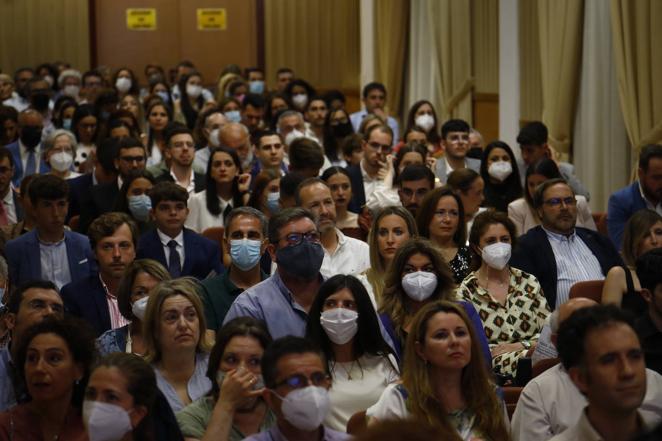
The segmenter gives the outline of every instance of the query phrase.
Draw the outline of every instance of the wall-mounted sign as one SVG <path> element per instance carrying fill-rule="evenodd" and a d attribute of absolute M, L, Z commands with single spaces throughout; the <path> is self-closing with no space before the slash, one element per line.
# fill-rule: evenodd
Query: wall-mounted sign
<path fill-rule="evenodd" d="M 127 28 L 131 30 L 152 31 L 157 29 L 157 13 L 155 8 L 129 8 L 126 10 Z"/>
<path fill-rule="evenodd" d="M 226 29 L 226 9 L 222 8 L 197 8 L 197 29 L 201 31 L 218 31 Z"/>

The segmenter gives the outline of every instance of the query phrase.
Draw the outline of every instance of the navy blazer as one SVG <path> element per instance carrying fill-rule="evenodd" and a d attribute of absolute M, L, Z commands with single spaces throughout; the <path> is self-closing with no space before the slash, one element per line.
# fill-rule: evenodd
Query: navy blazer
<path fill-rule="evenodd" d="M 607 223 L 609 236 L 616 248 L 620 250 L 622 247 L 622 237 L 626 223 L 633 214 L 639 210 L 647 208 L 645 200 L 642 198 L 638 180 L 632 184 L 617 191 L 610 196 L 608 203 L 608 218 Z"/>
<path fill-rule="evenodd" d="M 221 259 L 220 249 L 217 243 L 202 236 L 189 229 L 184 228 L 184 259 L 181 276 L 192 276 L 200 280 L 205 279 L 212 270 L 221 275 L 224 269 Z M 137 259 L 147 258 L 155 260 L 162 264 L 166 269 L 168 267 L 164 249 L 156 228 L 145 233 L 141 236 L 138 244 Z"/>
<path fill-rule="evenodd" d="M 543 228 L 540 225 L 531 229 L 518 239 L 518 244 L 513 253 L 510 261 L 510 265 L 535 276 L 540 283 L 548 304 L 553 311 L 556 307 L 557 291 L 557 271 L 556 260 L 551 245 Z M 618 253 L 607 237 L 601 235 L 595 231 L 580 227 L 575 227 L 576 233 L 586 244 L 598 260 L 604 275 L 614 266 L 622 266 L 623 263 Z"/>
<path fill-rule="evenodd" d="M 99 277 L 99 273 L 95 273 L 85 278 L 66 285 L 61 289 L 61 295 L 65 308 L 67 312 L 86 321 L 92 326 L 96 333 L 97 337 L 111 328 L 110 313 L 108 307 L 105 291 Z"/>
<path fill-rule="evenodd" d="M 91 194 L 91 190 L 94 185 L 92 174 L 88 173 L 69 180 L 67 181 L 69 185 L 69 205 L 67 217 L 67 223 L 71 217 L 81 215 L 81 207 L 90 202 Z"/>
<path fill-rule="evenodd" d="M 12 180 L 12 182 L 15 188 L 20 187 L 20 184 L 23 177 L 23 167 L 21 158 L 20 153 L 19 140 L 12 143 L 5 146 L 11 153 L 12 155 L 14 166 L 14 174 Z M 39 168 L 38 173 L 42 174 L 50 171 L 50 166 L 41 158 L 36 158 L 39 162 Z M 43 143 L 42 146 L 43 149 Z"/>
<path fill-rule="evenodd" d="M 206 177 L 204 174 L 194 173 L 194 192 L 198 193 L 206 189 Z M 155 178 L 156 183 L 166 182 L 170 182 L 175 183 L 175 181 L 169 171 L 168 171 Z"/>
<path fill-rule="evenodd" d="M 8 242 L 5 247 L 9 271 L 9 276 L 13 285 L 17 286 L 29 280 L 42 279 L 39 241 L 36 229 Z M 65 242 L 70 273 L 72 282 L 86 278 L 97 270 L 96 261 L 87 237 L 77 233 L 65 230 Z"/>
<path fill-rule="evenodd" d="M 346 168 L 349 175 L 352 189 L 352 198 L 348 205 L 348 210 L 352 212 L 360 214 L 363 208 L 366 204 L 366 200 L 365 191 L 362 173 L 360 165 L 353 165 Z"/>

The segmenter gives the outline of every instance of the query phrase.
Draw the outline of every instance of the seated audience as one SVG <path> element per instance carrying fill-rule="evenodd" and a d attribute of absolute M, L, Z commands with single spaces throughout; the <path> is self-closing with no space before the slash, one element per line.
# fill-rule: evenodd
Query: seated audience
<path fill-rule="evenodd" d="M 169 170 L 157 177 L 155 182 L 173 182 L 186 190 L 189 195 L 203 191 L 208 184 L 204 175 L 193 172 L 193 162 L 195 154 L 195 146 L 192 131 L 186 127 L 178 123 L 168 124 L 165 130 L 165 152 L 166 164 L 169 164 Z"/>
<path fill-rule="evenodd" d="M 533 205 L 533 196 L 538 185 L 549 179 L 555 179 L 562 178 L 557 165 L 553 160 L 546 158 L 542 158 L 527 168 L 524 186 L 524 196 L 515 200 L 508 204 L 508 215 L 515 225 L 517 230 L 518 236 L 524 234 L 534 227 L 540 225 L 541 221 L 539 216 Z M 585 197 L 581 195 L 576 195 L 577 205 L 577 221 L 576 225 L 596 231 L 597 227 L 593 218 L 587 201 Z"/>
<path fill-rule="evenodd" d="M 145 170 L 139 170 L 130 173 L 126 180 L 122 184 L 113 211 L 124 213 L 131 217 L 138 227 L 140 235 L 152 229 L 154 226 L 150 218 L 151 200 L 148 194 L 155 184 L 155 181 L 151 174 Z"/>
<path fill-rule="evenodd" d="M 81 409 L 85 384 L 94 355 L 94 346 L 92 333 L 85 324 L 73 319 L 48 318 L 32 326 L 26 330 L 16 350 L 15 364 L 21 381 L 26 385 L 30 400 L 24 404 L 20 404 L 0 414 L 0 440 L 64 440 L 83 441 L 88 439 L 81 416 Z"/>
<path fill-rule="evenodd" d="M 142 333 L 142 322 L 144 318 L 149 295 L 152 290 L 159 282 L 171 279 L 170 274 L 158 262 L 148 259 L 137 259 L 128 265 L 120 282 L 117 292 L 117 305 L 120 312 L 128 324 L 119 328 L 107 330 L 96 341 L 97 350 L 101 356 L 116 352 L 123 352 L 144 355 L 145 351 L 144 339 Z"/>
<path fill-rule="evenodd" d="M 81 174 L 72 170 L 77 144 L 76 140 L 73 134 L 67 130 L 61 129 L 56 129 L 48 135 L 43 144 L 43 154 L 44 162 L 48 164 L 50 168 L 50 174 L 57 176 L 63 179 L 72 179 L 81 176 Z"/>
<path fill-rule="evenodd" d="M 326 426 L 339 431 L 345 431 L 349 419 L 354 413 L 366 409 L 377 402 L 386 385 L 399 380 L 397 361 L 393 355 L 393 351 L 383 339 L 379 325 L 379 321 L 367 292 L 359 280 L 352 276 L 339 274 L 330 278 L 322 285 L 310 311 L 310 318 L 307 325 L 306 336 L 322 350 L 331 376 L 331 387 L 329 393 L 331 408 L 324 421 Z"/>
<path fill-rule="evenodd" d="M 486 146 L 481 162 L 480 173 L 484 183 L 484 197 L 483 206 L 495 209 L 502 212 L 507 212 L 508 204 L 522 196 L 522 186 L 520 181 L 519 172 L 516 166 L 515 157 L 510 147 L 505 143 L 501 141 L 493 141 Z"/>
<path fill-rule="evenodd" d="M 276 422 L 270 429 L 247 437 L 246 441 L 299 440 L 343 441 L 351 439 L 348 435 L 326 427 L 323 423 L 330 410 L 331 403 L 328 390 L 332 384 L 323 354 L 315 344 L 301 337 L 288 336 L 277 340 L 267 347 L 262 358 L 261 367 L 265 388 L 263 396 L 269 407 L 276 417 Z"/>
<path fill-rule="evenodd" d="M 233 302 L 243 291 L 256 285 L 268 277 L 261 269 L 260 264 L 261 258 L 265 253 L 267 245 L 267 228 L 268 222 L 265 216 L 259 211 L 249 207 L 240 207 L 231 211 L 225 222 L 224 236 L 224 247 L 229 253 L 231 261 L 228 270 L 220 274 L 202 281 L 200 293 L 205 309 L 206 323 L 209 331 L 215 332 L 220 328 L 229 309 Z"/>
<path fill-rule="evenodd" d="M 212 148 L 220 147 L 220 129 L 228 122 L 226 118 L 218 107 L 212 107 L 199 113 L 194 132 L 196 143 L 196 149 L 193 165 L 193 169 L 195 173 L 205 173 L 208 167 L 208 162 Z"/>
<path fill-rule="evenodd" d="M 19 285 L 31 279 L 44 279 L 53 281 L 59 289 L 66 284 L 83 280 L 92 274 L 96 269 L 90 244 L 87 238 L 80 234 L 66 230 L 64 223 L 68 208 L 68 185 L 64 179 L 51 175 L 40 175 L 32 179 L 28 188 L 28 194 L 35 219 L 35 229 L 8 242 L 5 246 L 10 278 L 14 285 Z"/>
<path fill-rule="evenodd" d="M 29 398 L 26 388 L 16 370 L 17 351 L 21 340 L 27 329 L 47 317 L 54 316 L 61 318 L 64 313 L 64 306 L 56 287 L 52 282 L 44 280 L 31 280 L 18 287 L 9 298 L 6 304 L 6 312 L 1 318 L 4 322 L 9 334 L 7 344 L 0 349 L 0 412 L 4 411 L 18 403 L 25 403 Z"/>
<path fill-rule="evenodd" d="M 561 361 L 571 380 L 587 401 L 586 407 L 580 412 L 577 422 L 553 437 L 553 441 L 608 438 L 619 440 L 631 439 L 637 434 L 653 427 L 660 421 L 659 414 L 653 419 L 649 419 L 640 409 L 648 390 L 647 374 L 640 344 L 628 315 L 613 305 L 580 309 L 573 314 L 560 325 L 557 343 Z M 656 407 L 660 402 L 660 384 L 658 375 L 658 383 L 652 386 L 657 396 Z M 612 359 L 614 364 L 610 366 Z"/>
<path fill-rule="evenodd" d="M 467 232 L 471 230 L 476 215 L 486 210 L 482 205 L 484 200 L 484 180 L 478 172 L 467 168 L 462 168 L 449 173 L 446 185 L 452 189 L 455 194 L 459 196 L 463 207 Z"/>
<path fill-rule="evenodd" d="M 472 267 L 473 271 L 463 281 L 456 292 L 458 297 L 473 304 L 479 313 L 491 348 L 493 369 L 500 374 L 515 376 L 519 361 L 533 351 L 543 326 L 550 313 L 539 283 L 535 277 L 508 264 L 513 246 L 516 242 L 516 234 L 514 225 L 503 212 L 487 211 L 478 215 L 473 224 L 469 240 L 473 258 Z"/>
<path fill-rule="evenodd" d="M 255 161 L 256 161 L 253 152 L 253 147 L 251 141 L 250 134 L 247 127 L 242 124 L 235 122 L 230 122 L 227 116 L 228 122 L 221 127 L 219 135 L 220 146 L 224 146 L 236 150 L 241 161 L 242 170 L 247 171 L 251 170 Z"/>
<path fill-rule="evenodd" d="M 355 132 L 366 133 L 360 130 L 362 124 L 369 115 L 376 115 L 381 119 L 390 127 L 392 134 L 392 144 L 399 139 L 399 128 L 396 119 L 386 114 L 385 109 L 387 98 L 387 92 L 385 87 L 382 83 L 376 82 L 371 82 L 364 86 L 362 93 L 362 101 L 364 106 L 363 110 L 351 114 L 350 119 Z"/>
<path fill-rule="evenodd" d="M 4 147 L 0 147 L 0 197 L 1 201 L 0 210 L 0 227 L 2 227 L 20 222 L 24 218 L 22 208 L 18 202 L 18 198 L 20 197 L 20 193 L 15 189 L 11 185 L 14 172 L 14 168 L 13 158 L 11 152 Z"/>
<path fill-rule="evenodd" d="M 508 424 L 504 403 L 498 399 L 495 388 L 482 358 L 478 335 L 464 309 L 460 305 L 445 301 L 430 303 L 418 311 L 410 324 L 410 332 L 407 338 L 402 383 L 387 386 L 379 401 L 366 411 L 371 423 L 393 419 L 418 418 L 434 426 L 453 431 L 456 437 L 463 440 L 482 439 L 505 441 L 509 439 Z"/>
<path fill-rule="evenodd" d="M 14 171 L 12 181 L 14 187 L 20 186 L 20 182 L 24 177 L 29 175 L 48 172 L 49 168 L 45 161 L 42 160 L 43 149 L 42 142 L 42 134 L 44 127 L 44 123 L 43 116 L 37 111 L 31 108 L 20 111 L 18 118 L 18 139 L 12 143 L 4 146 L 11 152 L 13 159 Z"/>
<path fill-rule="evenodd" d="M 613 266 L 607 274 L 602 292 L 602 303 L 611 303 L 631 311 L 638 316 L 642 315 L 648 308 L 640 293 L 641 286 L 635 270 L 636 260 L 642 255 L 651 250 L 662 246 L 662 216 L 652 210 L 642 209 L 634 214 L 626 223 L 624 230 L 621 252 L 625 266 Z"/>
<path fill-rule="evenodd" d="M 398 177 L 397 183 L 399 202 L 415 217 L 416 217 L 423 200 L 426 195 L 435 188 L 435 176 L 428 166 L 421 164 L 419 165 L 410 165 L 404 168 Z"/>
<path fill-rule="evenodd" d="M 452 270 L 454 280 L 457 285 L 469 274 L 471 258 L 469 247 L 465 245 L 467 235 L 464 214 L 464 210 L 461 200 L 447 185 L 428 192 L 422 201 L 417 213 L 417 223 L 419 235 L 430 240 L 439 251 Z"/>
<path fill-rule="evenodd" d="M 278 172 L 282 175 L 286 174 L 288 170 L 284 162 L 285 150 L 285 146 L 280 135 L 272 131 L 264 131 L 256 134 L 255 139 L 254 153 L 255 157 L 250 173 L 253 178 L 260 172 L 269 169 Z"/>
<path fill-rule="evenodd" d="M 186 222 L 186 226 L 199 233 L 211 227 L 223 226 L 226 218 L 233 208 L 241 207 L 248 201 L 251 178 L 250 174 L 242 172 L 240 161 L 236 151 L 225 146 L 212 149 L 205 178 L 206 184 L 206 189 L 191 196 L 188 203 L 189 211 Z"/>
<path fill-rule="evenodd" d="M 332 109 L 327 113 L 324 125 L 323 145 L 325 154 L 327 158 L 333 166 L 345 167 L 349 166 L 344 158 L 342 147 L 342 141 L 355 132 L 350 121 L 348 113 L 343 109 Z"/>
<path fill-rule="evenodd" d="M 435 173 L 442 184 L 446 183 L 449 174 L 455 170 L 465 168 L 469 168 L 477 172 L 480 171 L 481 164 L 480 160 L 470 158 L 466 156 L 469 149 L 469 136 L 470 126 L 464 120 L 456 119 L 447 120 L 442 126 L 441 131 L 441 145 L 445 153 L 444 157 L 440 158 L 436 162 L 436 168 Z"/>
<path fill-rule="evenodd" d="M 641 286 L 641 294 L 648 305 L 648 310 L 635 320 L 635 328 L 640 338 L 645 357 L 647 367 L 662 375 L 662 270 L 662 248 L 657 248 L 644 254 L 637 259 L 636 265 L 638 278 Z"/>
<path fill-rule="evenodd" d="M 267 169 L 259 173 L 252 182 L 253 187 L 247 204 L 246 205 L 260 211 L 268 218 L 280 210 L 280 186 L 281 176 L 280 171 L 276 171 Z"/>
<path fill-rule="evenodd" d="M 432 148 L 430 153 L 437 152 L 441 148 L 437 114 L 431 102 L 427 100 L 419 100 L 413 104 L 409 110 L 406 121 L 404 134 L 408 133 L 412 128 L 418 128 L 422 130 L 425 135 L 426 140 L 430 142 Z"/>
<path fill-rule="evenodd" d="M 159 168 L 166 172 L 167 168 L 164 162 L 166 143 L 166 128 L 173 120 L 171 103 L 165 103 L 161 98 L 157 97 L 157 99 L 145 103 L 146 114 L 147 118 L 147 131 L 149 134 L 146 147 L 147 155 L 146 165 L 150 168 L 150 173 L 153 168 Z M 157 173 L 151 173 L 156 176 Z M 165 166 L 166 170 L 163 170 Z"/>
<path fill-rule="evenodd" d="M 335 205 L 336 215 L 336 224 L 337 228 L 344 232 L 344 230 L 354 230 L 359 228 L 358 221 L 358 214 L 348 211 L 348 205 L 352 197 L 352 193 L 350 177 L 345 168 L 336 166 L 332 166 L 325 170 L 321 177 L 322 180 L 326 182 L 330 190 Z"/>
<path fill-rule="evenodd" d="M 212 382 L 206 377 L 210 346 L 204 337 L 206 327 L 203 307 L 196 290 L 196 284 L 189 278 L 160 282 L 149 296 L 143 322 L 143 340 L 145 347 L 145 358 L 152 366 L 155 372 L 158 386 L 174 412 L 178 412 L 192 402 L 205 395 L 212 388 Z"/>
<path fill-rule="evenodd" d="M 335 206 L 330 189 L 326 182 L 318 178 L 308 178 L 301 183 L 297 189 L 296 198 L 297 205 L 311 212 L 315 217 L 320 236 L 321 244 L 324 250 L 324 259 L 319 272 L 325 277 L 330 277 L 335 274 L 357 275 L 362 273 L 369 268 L 369 246 L 364 242 L 344 235 L 336 226 L 336 215 Z"/>
<path fill-rule="evenodd" d="M 186 440 L 206 440 L 239 441 L 251 435 L 268 430 L 275 422 L 275 416 L 267 406 L 263 397 L 265 391 L 261 373 L 261 362 L 264 351 L 272 341 L 262 322 L 246 317 L 234 319 L 219 330 L 218 337 L 210 355 L 207 376 L 212 385 L 212 390 L 177 413 L 177 420 Z"/>
<path fill-rule="evenodd" d="M 302 208 L 283 209 L 269 220 L 268 235 L 269 242 L 267 249 L 273 261 L 278 264 L 276 272 L 269 278 L 249 288 L 237 296 L 224 319 L 224 324 L 239 316 L 252 317 L 265 322 L 271 336 L 277 338 L 287 335 L 303 336 L 310 308 L 323 281 L 320 271 L 324 257 L 324 250 L 320 241 L 320 235 L 313 214 Z"/>
<path fill-rule="evenodd" d="M 189 211 L 187 207 L 188 193 L 181 187 L 171 182 L 162 182 L 153 187 L 149 194 L 152 207 L 150 215 L 154 222 L 156 228 L 146 233 L 140 237 L 137 254 L 138 258 L 149 258 L 157 261 L 167 268 L 172 277 L 192 276 L 200 280 L 205 278 L 212 273 L 221 274 L 223 270 L 219 246 L 214 242 L 184 227 L 185 222 Z"/>
<path fill-rule="evenodd" d="M 535 208 L 541 219 L 541 225 L 533 228 L 519 238 L 517 247 L 513 249 L 510 265 L 536 277 L 541 285 L 549 307 L 553 310 L 568 299 L 570 288 L 576 282 L 591 280 L 602 280 L 612 266 L 621 266 L 622 262 L 616 250 L 608 239 L 593 231 L 576 226 L 577 212 L 575 195 L 572 189 L 563 179 L 552 179 L 544 182 L 536 188 L 533 199 Z"/>
<path fill-rule="evenodd" d="M 110 212 L 102 215 L 93 222 L 88 231 L 89 241 L 98 264 L 98 272 L 64 286 L 61 293 L 67 312 L 73 315 L 84 319 L 94 328 L 97 337 L 110 329 L 121 328 L 129 323 L 119 309 L 117 296 L 120 283 L 127 267 L 132 263 L 136 256 L 135 250 L 138 234 L 136 224 L 126 214 Z"/>

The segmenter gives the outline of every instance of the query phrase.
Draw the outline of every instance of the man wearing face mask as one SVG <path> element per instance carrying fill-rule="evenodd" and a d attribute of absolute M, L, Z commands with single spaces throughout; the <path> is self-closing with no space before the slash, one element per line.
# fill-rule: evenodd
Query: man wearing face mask
<path fill-rule="evenodd" d="M 224 249 L 229 250 L 231 261 L 230 266 L 227 271 L 219 275 L 204 280 L 201 284 L 200 294 L 203 301 L 208 331 L 215 332 L 222 326 L 225 317 L 232 303 L 243 291 L 256 285 L 268 277 L 260 268 L 260 260 L 267 247 L 267 220 L 263 213 L 251 207 L 238 207 L 233 210 L 225 220 L 225 226 Z"/>
<path fill-rule="evenodd" d="M 195 153 L 195 158 L 193 164 L 193 169 L 195 173 L 206 174 L 210 154 L 212 149 L 220 146 L 220 130 L 228 121 L 220 109 L 216 107 L 200 112 L 196 126 L 196 132 L 198 136 L 200 144 Z"/>
<path fill-rule="evenodd" d="M 313 343 L 303 338 L 288 336 L 275 341 L 266 349 L 262 358 L 262 373 L 266 387 L 263 396 L 268 405 L 275 414 L 277 419 L 276 424 L 267 431 L 250 436 L 245 440 L 252 441 L 292 440 L 303 441 L 340 441 L 350 439 L 350 435 L 330 429 L 322 424 L 331 407 L 328 390 L 332 384 L 323 355 Z"/>
<path fill-rule="evenodd" d="M 26 86 L 26 93 L 30 103 L 29 107 L 39 112 L 43 118 L 43 127 L 44 135 L 48 134 L 55 129 L 52 120 L 52 109 L 54 104 L 51 98 L 53 92 L 48 82 L 44 79 L 40 77 L 35 77 L 30 80 Z"/>
<path fill-rule="evenodd" d="M 81 81 L 82 77 L 81 73 L 77 70 L 73 69 L 67 69 L 62 72 L 58 78 L 58 84 L 61 91 L 60 96 L 68 96 L 74 99 L 78 102 L 80 99 Z"/>
<path fill-rule="evenodd" d="M 272 337 L 277 338 L 287 335 L 304 336 L 309 310 L 323 280 L 320 270 L 324 257 L 324 253 L 314 215 L 303 208 L 291 208 L 282 210 L 270 218 L 268 229 L 269 242 L 267 249 L 273 261 L 278 264 L 277 270 L 271 277 L 241 293 L 231 306 L 224 320 L 224 324 L 237 317 L 248 316 L 264 321 Z"/>
<path fill-rule="evenodd" d="M 260 68 L 254 67 L 245 69 L 245 77 L 248 82 L 249 86 L 249 91 L 251 94 L 264 95 L 266 91 L 265 87 L 264 76 L 264 72 Z"/>
<path fill-rule="evenodd" d="M 8 150 L 12 153 L 14 164 L 14 175 L 12 181 L 14 187 L 18 187 L 23 177 L 37 173 L 46 173 L 51 169 L 46 162 L 42 159 L 42 149 L 41 145 L 43 125 L 43 117 L 39 112 L 33 109 L 27 109 L 19 114 L 18 123 L 19 139 L 13 143 L 6 146 Z"/>
<path fill-rule="evenodd" d="M 277 122 L 277 130 L 284 142 L 286 147 L 290 145 L 295 139 L 304 137 L 308 138 L 315 139 L 313 132 L 307 127 L 302 114 L 295 110 L 285 110 L 279 116 Z"/>

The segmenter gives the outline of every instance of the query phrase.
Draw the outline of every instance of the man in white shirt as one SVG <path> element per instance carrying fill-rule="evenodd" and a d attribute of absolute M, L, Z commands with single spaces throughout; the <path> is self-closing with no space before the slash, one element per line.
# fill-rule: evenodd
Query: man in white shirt
<path fill-rule="evenodd" d="M 467 157 L 467 154 L 470 148 L 470 126 L 466 121 L 459 119 L 451 119 L 443 124 L 441 128 L 441 145 L 446 155 L 436 161 L 436 174 L 440 181 L 445 184 L 448 176 L 451 172 L 457 169 L 468 168 L 480 173 L 480 160 Z"/>
<path fill-rule="evenodd" d="M 296 196 L 297 205 L 311 211 L 316 218 L 321 237 L 321 243 L 324 249 L 324 257 L 320 272 L 325 278 L 338 274 L 359 275 L 370 267 L 369 247 L 365 242 L 345 236 L 336 226 L 336 208 L 329 187 L 325 182 L 318 178 L 310 178 L 303 181 L 297 189 Z"/>
<path fill-rule="evenodd" d="M 385 86 L 381 83 L 376 82 L 372 82 L 364 86 L 362 93 L 362 100 L 365 107 L 363 110 L 351 114 L 350 119 L 355 131 L 358 132 L 362 121 L 368 114 L 374 114 L 380 117 L 391 129 L 393 134 L 392 139 L 393 143 L 399 140 L 399 129 L 397 121 L 394 118 L 387 115 L 384 109 L 386 104 L 387 94 Z"/>
<path fill-rule="evenodd" d="M 206 174 L 210 154 L 212 149 L 220 146 L 220 139 L 219 137 L 221 128 L 228 122 L 221 110 L 217 108 L 213 108 L 201 113 L 200 117 L 204 118 L 202 134 L 206 140 L 206 146 L 196 150 L 193 165 L 194 172 L 202 174 Z"/>
<path fill-rule="evenodd" d="M 170 165 L 170 172 L 163 174 L 156 179 L 156 182 L 173 182 L 186 190 L 189 195 L 199 192 L 205 189 L 205 175 L 198 174 L 193 171 L 193 162 L 195 155 L 195 145 L 191 130 L 182 124 L 174 123 L 166 128 L 166 143 L 165 156 L 167 161 Z"/>

